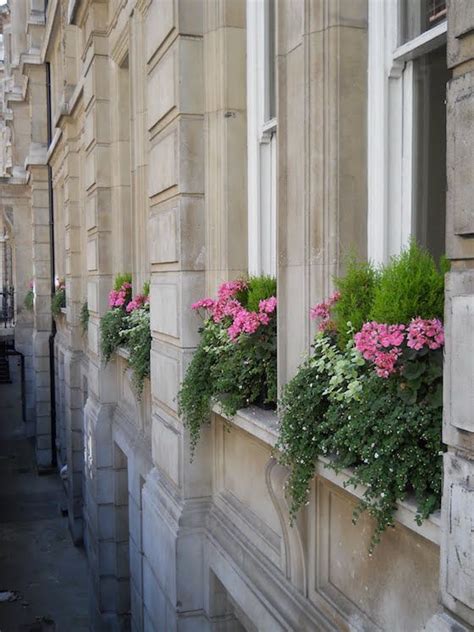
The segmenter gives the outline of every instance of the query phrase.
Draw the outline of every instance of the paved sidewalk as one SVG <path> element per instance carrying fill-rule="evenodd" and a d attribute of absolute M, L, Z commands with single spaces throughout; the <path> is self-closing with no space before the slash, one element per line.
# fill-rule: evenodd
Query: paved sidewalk
<path fill-rule="evenodd" d="M 17 357 L 10 357 L 10 367 L 13 383 L 9 385 L 0 384 L 0 632 L 85 632 L 89 629 L 86 566 L 86 559 L 82 549 L 74 547 L 69 534 L 66 517 L 61 516 L 59 505 L 62 492 L 62 483 L 57 475 L 38 476 L 35 466 L 33 444 L 24 437 L 24 424 L 21 417 L 20 371 Z M 12 601 L 1 601 L 7 596 L 1 591 L 12 591 Z"/>

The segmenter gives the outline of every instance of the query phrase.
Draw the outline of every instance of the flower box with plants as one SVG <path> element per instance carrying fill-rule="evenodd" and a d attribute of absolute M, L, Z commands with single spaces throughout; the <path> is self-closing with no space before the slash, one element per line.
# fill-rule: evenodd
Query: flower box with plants
<path fill-rule="evenodd" d="M 66 307 L 66 287 L 64 279 L 56 279 L 55 284 L 55 291 L 52 297 L 51 304 L 51 310 L 54 317 L 58 317 L 62 313 L 62 309 Z"/>
<path fill-rule="evenodd" d="M 216 299 L 206 298 L 194 303 L 191 308 L 203 315 L 200 342 L 188 368 L 178 396 L 179 408 L 190 434 L 192 451 L 196 445 L 202 425 L 210 421 L 213 405 L 218 403 L 224 415 L 231 416 L 239 409 L 254 404 L 265 407 L 275 407 L 277 398 L 276 334 L 276 282 L 274 278 L 262 276 L 226 282 L 219 287 Z"/>
<path fill-rule="evenodd" d="M 287 487 L 290 503 L 290 514 L 294 518 L 300 507 L 308 502 L 309 484 L 314 475 L 318 457 L 324 457 L 325 465 L 339 471 L 350 468 L 351 474 L 345 486 L 364 486 L 364 493 L 354 513 L 354 521 L 366 509 L 375 518 L 376 526 L 371 542 L 371 551 L 386 528 L 393 525 L 397 503 L 411 495 L 417 503 L 416 519 L 419 524 L 440 505 L 443 446 L 441 436 L 442 414 L 443 314 L 445 261 L 438 268 L 430 255 L 412 242 L 408 248 L 380 269 L 353 261 L 349 263 L 346 275 L 335 280 L 337 291 L 331 298 L 312 309 L 312 316 L 320 321 L 313 345 L 314 353 L 307 358 L 283 391 L 279 407 L 280 431 L 277 447 L 280 460 L 290 471 Z"/>
<path fill-rule="evenodd" d="M 85 335 L 88 330 L 89 321 L 90 315 L 87 301 L 84 301 L 81 307 L 79 318 L 82 334 Z"/>
<path fill-rule="evenodd" d="M 138 396 L 141 397 L 145 380 L 150 376 L 150 360 L 151 340 L 149 302 L 149 283 L 145 283 L 142 293 L 132 298 L 131 274 L 123 274 L 116 277 L 114 287 L 109 294 L 109 310 L 101 320 L 101 352 L 107 363 L 119 347 L 125 347 L 128 352 L 128 363 L 132 371 L 132 381 Z"/>
<path fill-rule="evenodd" d="M 34 307 L 35 288 L 34 283 L 34 279 L 30 280 L 28 290 L 25 296 L 24 301 L 24 305 L 25 309 L 29 311 L 33 311 Z"/>

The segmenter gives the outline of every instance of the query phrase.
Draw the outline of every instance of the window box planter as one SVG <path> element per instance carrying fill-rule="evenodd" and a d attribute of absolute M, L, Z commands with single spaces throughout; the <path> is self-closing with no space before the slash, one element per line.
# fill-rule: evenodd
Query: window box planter
<path fill-rule="evenodd" d="M 277 412 L 272 411 L 266 411 L 256 406 L 251 406 L 247 408 L 238 410 L 235 415 L 231 416 L 225 414 L 217 403 L 213 408 L 213 412 L 224 419 L 230 428 L 235 427 L 247 433 L 267 445 L 273 450 L 277 447 L 279 431 Z M 420 523 L 416 521 L 417 511 L 416 499 L 408 497 L 402 501 L 398 501 L 394 517 L 394 521 L 436 545 L 440 546 L 440 524 L 441 518 L 439 509 L 432 513 L 427 519 Z M 319 456 L 316 460 L 314 475 L 323 479 L 344 491 L 358 501 L 362 499 L 367 488 L 362 485 L 356 487 L 347 484 L 353 475 L 353 471 L 349 468 L 345 468 L 337 472 L 331 467 L 331 458 Z"/>
<path fill-rule="evenodd" d="M 179 410 L 190 433 L 192 454 L 198 440 L 202 424 L 210 422 L 213 404 L 218 403 L 223 413 L 231 416 L 240 408 L 257 404 L 266 407 L 276 407 L 276 281 L 269 277 L 255 277 L 248 279 L 240 279 L 222 284 L 215 299 L 208 298 L 202 299 L 193 304 L 191 308 L 203 315 L 203 323 L 200 329 L 200 342 L 188 368 L 178 396 Z"/>

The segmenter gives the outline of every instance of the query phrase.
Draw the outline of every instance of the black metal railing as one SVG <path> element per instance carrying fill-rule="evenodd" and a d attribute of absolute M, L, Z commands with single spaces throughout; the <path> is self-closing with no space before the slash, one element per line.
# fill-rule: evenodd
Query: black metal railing
<path fill-rule="evenodd" d="M 0 326 L 6 328 L 14 326 L 15 311 L 14 306 L 14 287 L 4 287 L 0 292 Z"/>

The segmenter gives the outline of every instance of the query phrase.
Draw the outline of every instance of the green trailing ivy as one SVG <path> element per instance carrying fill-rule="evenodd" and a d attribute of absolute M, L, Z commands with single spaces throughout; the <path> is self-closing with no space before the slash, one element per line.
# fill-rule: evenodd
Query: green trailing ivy
<path fill-rule="evenodd" d="M 359 402 L 362 390 L 363 378 L 365 371 L 365 360 L 355 351 L 353 340 L 348 341 L 345 351 L 340 350 L 334 336 L 330 337 L 323 333 L 318 333 L 313 344 L 314 354 L 305 360 L 294 377 L 284 388 L 279 404 L 280 420 L 280 432 L 277 445 L 280 460 L 290 471 L 288 486 L 290 501 L 290 514 L 292 521 L 303 504 L 307 503 L 309 492 L 309 484 L 314 475 L 317 457 L 327 453 L 326 443 L 334 429 L 326 423 L 326 415 L 331 403 L 342 405 L 352 401 Z"/>
<path fill-rule="evenodd" d="M 79 319 L 83 335 L 87 332 L 90 314 L 89 313 L 88 304 L 86 300 L 81 306 L 80 317 Z"/>
<path fill-rule="evenodd" d="M 122 340 L 121 333 L 126 325 L 126 312 L 120 308 L 112 308 L 101 318 L 100 325 L 100 343 L 101 353 L 106 363 L 110 360 L 112 356 L 120 345 Z"/>
<path fill-rule="evenodd" d="M 132 382 L 140 399 L 145 380 L 150 374 L 150 359 L 151 341 L 149 303 L 149 282 L 145 282 L 142 293 L 132 297 L 131 274 L 121 274 L 116 277 L 113 288 L 109 294 L 109 311 L 101 318 L 101 353 L 107 363 L 119 346 L 124 346 L 129 352 L 128 364 L 132 369 Z"/>
<path fill-rule="evenodd" d="M 180 412 L 183 416 L 187 427 L 190 433 L 190 440 L 193 451 L 200 436 L 201 425 L 210 421 L 212 401 L 214 394 L 213 374 L 212 370 L 218 361 L 222 344 L 222 329 L 216 324 L 208 320 L 200 330 L 201 337 L 200 342 L 188 367 L 185 378 L 181 386 L 178 397 Z"/>
<path fill-rule="evenodd" d="M 334 455 L 328 466 L 338 470 L 351 466 L 352 474 L 345 485 L 365 486 L 364 494 L 355 511 L 354 520 L 366 509 L 376 519 L 376 527 L 372 537 L 370 551 L 379 542 L 381 533 L 388 527 L 393 525 L 393 517 L 398 502 L 404 500 L 409 493 L 414 496 L 418 506 L 416 519 L 418 524 L 440 505 L 443 446 L 441 440 L 442 412 L 442 402 L 425 396 L 412 404 L 400 396 L 399 381 L 396 377 L 384 381 L 371 372 L 363 382 L 362 392 L 359 399 L 331 403 L 326 413 L 322 432 L 327 435 L 322 444 L 324 453 Z"/>
<path fill-rule="evenodd" d="M 34 305 L 34 290 L 31 286 L 25 296 L 24 303 L 24 307 L 29 311 L 33 311 Z"/>
<path fill-rule="evenodd" d="M 100 343 L 101 353 L 106 363 L 108 362 L 121 343 L 122 339 L 121 333 L 126 327 L 127 307 L 132 298 L 132 292 L 131 275 L 128 273 L 117 275 L 114 281 L 113 289 L 109 293 L 109 311 L 101 318 L 100 327 Z"/>
<path fill-rule="evenodd" d="M 129 358 L 128 363 L 132 370 L 132 382 L 140 399 L 143 389 L 145 380 L 150 376 L 150 357 L 151 343 L 150 316 L 148 304 L 146 306 L 136 309 L 126 316 L 124 324 L 125 328 L 120 333 L 122 342 L 129 351 Z"/>
<path fill-rule="evenodd" d="M 189 430 L 192 450 L 196 447 L 202 424 L 209 423 L 213 404 L 218 402 L 226 415 L 233 416 L 238 409 L 254 404 L 267 407 L 275 407 L 277 396 L 276 353 L 276 280 L 269 277 L 252 277 L 247 280 L 240 280 L 222 284 L 219 290 L 217 299 L 204 299 L 194 304 L 193 309 L 205 309 L 207 314 L 200 330 L 201 338 L 197 349 L 189 365 L 178 396 L 179 409 Z"/>
<path fill-rule="evenodd" d="M 57 282 L 55 291 L 52 297 L 51 304 L 51 310 L 54 317 L 58 317 L 61 312 L 61 309 L 66 307 L 66 289 L 64 280 Z"/>

